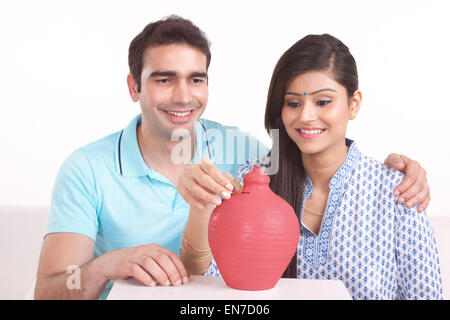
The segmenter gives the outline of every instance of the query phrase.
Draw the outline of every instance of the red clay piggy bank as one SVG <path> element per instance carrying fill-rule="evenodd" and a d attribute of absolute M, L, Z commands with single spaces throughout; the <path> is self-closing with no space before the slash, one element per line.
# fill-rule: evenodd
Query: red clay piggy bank
<path fill-rule="evenodd" d="M 220 272 L 227 286 L 237 289 L 246 290 L 266 290 L 274 287 L 282 275 L 297 250 L 299 239 L 299 221 L 292 207 L 283 199 L 272 192 L 269 186 L 270 178 L 263 174 L 260 167 L 256 167 L 244 177 L 244 188 L 242 194 L 233 194 L 229 200 L 223 200 L 222 204 L 214 209 L 209 222 L 208 233 L 209 244 Z"/>

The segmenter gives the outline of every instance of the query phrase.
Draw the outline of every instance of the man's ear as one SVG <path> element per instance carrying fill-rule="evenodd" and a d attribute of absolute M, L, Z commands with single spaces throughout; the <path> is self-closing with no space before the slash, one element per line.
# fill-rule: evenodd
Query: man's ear
<path fill-rule="evenodd" d="M 349 108 L 350 115 L 350 119 L 353 120 L 355 118 L 359 111 L 362 103 L 362 93 L 360 90 L 356 90 L 350 100 L 350 110 Z"/>
<path fill-rule="evenodd" d="M 139 101 L 139 94 L 136 81 L 134 79 L 131 73 L 129 73 L 127 77 L 127 83 L 130 95 L 130 98 L 131 96 L 133 102 L 135 102 Z"/>

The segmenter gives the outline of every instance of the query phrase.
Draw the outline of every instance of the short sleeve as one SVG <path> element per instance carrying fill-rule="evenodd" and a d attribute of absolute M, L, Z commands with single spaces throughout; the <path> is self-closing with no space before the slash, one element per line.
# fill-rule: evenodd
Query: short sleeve
<path fill-rule="evenodd" d="M 399 299 L 443 299 L 442 286 L 437 245 L 432 228 L 427 218 L 426 212 L 418 213 L 416 208 L 408 209 L 402 204 L 396 204 L 396 228 L 395 232 L 396 246 L 396 253 L 398 269 L 398 275 Z"/>
<path fill-rule="evenodd" d="M 64 162 L 59 170 L 54 184 L 48 223 L 45 236 L 51 233 L 60 232 L 69 232 L 82 234 L 92 238 L 95 242 L 98 229 L 97 207 L 95 182 L 92 169 L 86 156 L 82 151 L 78 150 L 70 155 Z"/>

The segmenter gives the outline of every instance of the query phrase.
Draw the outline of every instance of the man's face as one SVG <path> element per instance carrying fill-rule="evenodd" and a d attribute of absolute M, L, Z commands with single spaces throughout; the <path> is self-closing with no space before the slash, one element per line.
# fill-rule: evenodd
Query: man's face
<path fill-rule="evenodd" d="M 141 90 L 138 94 L 143 116 L 143 121 L 147 122 L 149 130 L 158 136 L 170 139 L 173 130 L 183 128 L 192 133 L 194 125 L 204 111 L 208 97 L 206 57 L 201 51 L 187 44 L 170 44 L 147 48 L 144 52 L 144 64 L 141 76 Z"/>

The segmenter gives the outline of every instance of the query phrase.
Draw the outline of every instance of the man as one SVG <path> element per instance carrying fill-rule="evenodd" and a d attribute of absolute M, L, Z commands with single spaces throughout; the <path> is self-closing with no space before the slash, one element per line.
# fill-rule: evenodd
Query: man
<path fill-rule="evenodd" d="M 179 257 L 180 237 L 189 212 L 189 206 L 178 193 L 176 187 L 181 174 L 192 175 L 192 186 L 180 186 L 180 189 L 190 189 L 194 196 L 211 197 L 211 203 L 219 205 L 217 196 L 230 197 L 232 177 L 244 161 L 267 153 L 268 149 L 254 138 L 234 128 L 200 118 L 206 106 L 208 96 L 207 73 L 210 60 L 209 42 L 201 31 L 188 20 L 174 16 L 150 24 L 131 42 L 129 50 L 130 71 L 127 81 L 132 100 L 140 103 L 142 113 L 133 119 L 126 128 L 74 151 L 66 160 L 60 169 L 54 186 L 50 216 L 42 248 L 35 291 L 35 299 L 88 299 L 105 298 L 112 284 L 111 280 L 133 277 L 147 285 L 180 285 L 189 282 L 189 275 Z M 405 169 L 406 176 L 399 188 L 400 194 L 411 206 L 421 202 L 425 208 L 429 200 L 425 173 L 416 162 L 402 156 L 391 155 L 390 160 L 399 162 L 395 169 Z M 223 135 L 240 141 L 245 140 L 245 144 L 221 143 Z M 188 159 L 191 164 L 185 165 L 177 156 Z M 174 132 L 179 132 L 178 138 L 174 140 Z M 224 157 L 233 161 L 223 161 Z M 182 142 L 183 148 L 177 149 Z"/>

